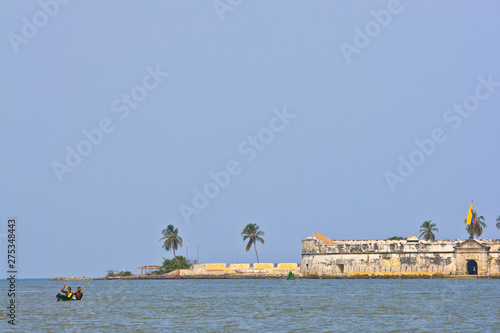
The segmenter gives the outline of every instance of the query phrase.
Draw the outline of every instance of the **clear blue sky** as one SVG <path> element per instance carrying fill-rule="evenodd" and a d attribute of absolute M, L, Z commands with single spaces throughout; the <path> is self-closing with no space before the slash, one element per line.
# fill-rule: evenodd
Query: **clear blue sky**
<path fill-rule="evenodd" d="M 17 217 L 19 277 L 103 276 L 108 269 L 131 270 L 145 264 L 159 264 L 173 255 L 160 248 L 161 230 L 174 223 L 185 243 L 177 253 L 194 258 L 198 244 L 200 262 L 255 262 L 254 251 L 247 253 L 240 234 L 246 223 L 257 223 L 265 233 L 266 245 L 258 247 L 261 262 L 301 262 L 301 240 L 316 231 L 334 239 L 384 239 L 393 235 L 410 236 L 427 219 L 439 225 L 438 239 L 467 238 L 463 223 L 471 201 L 489 225 L 482 238 L 500 238 L 494 223 L 500 212 L 500 129 L 500 2 L 494 1 L 240 1 L 125 1 L 10 1 L 0 1 L 0 80 L 1 84 L 0 143 L 0 206 L 2 251 L 6 251 L 7 218 Z M 218 185 L 209 173 L 218 174 Z"/>

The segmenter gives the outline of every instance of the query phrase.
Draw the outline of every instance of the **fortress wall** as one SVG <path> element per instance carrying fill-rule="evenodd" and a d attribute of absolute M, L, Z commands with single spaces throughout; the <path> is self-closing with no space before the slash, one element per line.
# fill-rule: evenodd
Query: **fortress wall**
<path fill-rule="evenodd" d="M 287 277 L 290 271 L 297 276 L 299 275 L 299 269 L 297 263 L 277 263 L 276 265 L 272 263 L 256 263 L 252 264 L 246 263 L 232 263 L 227 265 L 224 263 L 209 263 L 205 264 L 194 264 L 191 269 L 182 269 L 177 271 L 175 277 L 186 278 L 282 278 Z M 173 272 L 165 274 L 165 277 L 174 277 Z"/>
<path fill-rule="evenodd" d="M 376 240 L 334 240 L 335 244 L 331 244 L 315 239 L 303 240 L 303 254 L 321 254 L 344 253 L 384 253 L 404 252 L 408 253 L 417 252 L 454 252 L 454 246 L 460 242 L 459 240 L 454 242 L 450 240 L 443 240 L 432 242 L 428 241 L 408 242 L 405 240 L 398 241 Z"/>
<path fill-rule="evenodd" d="M 283 269 L 292 270 L 299 268 L 298 267 L 297 263 L 279 263 L 275 266 L 279 269 Z"/>
<path fill-rule="evenodd" d="M 384 273 L 399 274 L 397 273 L 412 275 L 420 273 L 431 273 L 454 274 L 455 268 L 453 254 L 433 254 L 429 256 L 428 254 L 381 254 L 374 253 L 370 254 L 333 254 L 313 255 L 303 256 L 301 267 L 301 273 L 307 275 L 330 276 L 340 276 L 344 274 L 364 275 L 369 274 L 386 274 Z"/>
<path fill-rule="evenodd" d="M 500 275 L 500 241 L 499 239 L 498 243 L 494 243 L 490 245 L 489 258 L 490 273 L 492 274 L 496 274 Z"/>
<path fill-rule="evenodd" d="M 457 253 L 455 248 L 460 246 L 466 240 L 441 240 L 433 242 L 421 240 L 409 243 L 405 240 L 390 241 L 384 240 L 335 240 L 326 242 L 318 238 L 310 238 L 303 241 L 302 261 L 300 271 L 303 276 L 333 277 L 338 276 L 375 275 L 428 275 L 432 274 L 445 275 L 466 274 L 467 260 L 477 260 L 479 275 L 500 274 L 500 240 L 479 240 L 478 243 L 490 248 L 489 253 L 478 244 L 474 245 L 481 249 L 471 250 L 465 247 L 458 255 L 458 262 L 459 266 L 457 269 Z M 477 254 L 473 251 L 484 251 Z"/>
<path fill-rule="evenodd" d="M 253 263 L 251 267 L 251 268 L 256 269 L 272 269 L 274 268 L 274 264 L 272 263 Z"/>
<path fill-rule="evenodd" d="M 231 263 L 233 264 L 229 264 L 229 269 L 235 270 L 236 269 L 248 269 L 250 268 L 250 264 L 246 263 Z"/>

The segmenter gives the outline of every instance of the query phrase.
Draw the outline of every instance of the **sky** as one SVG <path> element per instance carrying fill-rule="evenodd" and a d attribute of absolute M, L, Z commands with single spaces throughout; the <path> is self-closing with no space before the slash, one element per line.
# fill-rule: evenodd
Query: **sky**
<path fill-rule="evenodd" d="M 418 235 L 420 224 L 429 219 L 438 226 L 437 239 L 467 239 L 464 222 L 471 200 L 488 225 L 481 238 L 500 238 L 495 222 L 500 213 L 500 129 L 500 1 L 273 1 L 263 0 L 155 1 L 1 0 L 0 5 L 0 139 L 0 207 L 2 251 L 7 252 L 8 219 L 16 218 L 16 267 L 19 278 L 43 278 L 79 276 L 101 277 L 110 269 L 135 271 L 138 266 L 158 264 L 174 255 L 162 248 L 161 231 L 171 223 L 178 229 L 184 245 L 175 253 L 203 263 L 256 262 L 254 250 L 247 252 L 240 233 L 247 223 L 256 223 L 265 234 L 265 245 L 257 244 L 260 262 L 301 262 L 301 241 L 316 232 L 333 239 L 385 239 L 392 236 Z M 5 273 L 8 269 L 5 258 L 1 264 Z"/>

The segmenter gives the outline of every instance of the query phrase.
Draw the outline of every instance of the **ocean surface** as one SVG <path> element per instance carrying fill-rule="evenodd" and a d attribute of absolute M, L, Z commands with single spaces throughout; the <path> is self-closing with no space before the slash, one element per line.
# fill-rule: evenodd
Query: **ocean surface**
<path fill-rule="evenodd" d="M 500 332 L 500 280 L 443 280 L 437 279 L 415 280 L 396 279 L 386 280 L 308 280 L 304 279 L 292 281 L 259 279 L 261 280 L 161 280 L 95 281 L 84 289 L 84 297 L 82 301 L 57 302 L 55 296 L 62 287 L 62 282 L 43 280 L 17 280 L 16 285 L 16 326 L 8 325 L 6 313 L 8 281 L 1 280 L 2 302 L 0 332 L 221 332 L 253 331 L 274 332 L 343 332 L 362 331 L 385 332 Z M 83 284 L 79 280 L 69 284 L 73 289 Z"/>

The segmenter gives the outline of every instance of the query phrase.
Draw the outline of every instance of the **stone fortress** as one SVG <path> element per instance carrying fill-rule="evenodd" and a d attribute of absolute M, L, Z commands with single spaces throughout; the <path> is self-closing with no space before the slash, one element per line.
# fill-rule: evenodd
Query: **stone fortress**
<path fill-rule="evenodd" d="M 414 235 L 405 240 L 331 240 L 320 234 L 315 234 L 302 241 L 302 256 L 300 270 L 300 277 L 434 277 L 464 277 L 468 276 L 489 277 L 500 277 L 500 239 L 477 240 L 473 239 L 451 241 L 447 240 L 428 241 L 420 240 Z"/>
<path fill-rule="evenodd" d="M 189 269 L 180 269 L 161 275 L 138 275 L 122 277 L 107 277 L 102 279 L 234 279 L 249 278 L 282 279 L 288 277 L 290 271 L 294 277 L 303 278 L 460 278 L 500 278 L 500 239 L 479 240 L 473 239 L 450 241 L 452 240 L 423 241 L 413 235 L 404 240 L 331 240 L 320 234 L 316 233 L 302 241 L 302 256 L 301 263 L 229 263 L 215 263 L 195 264 Z"/>

